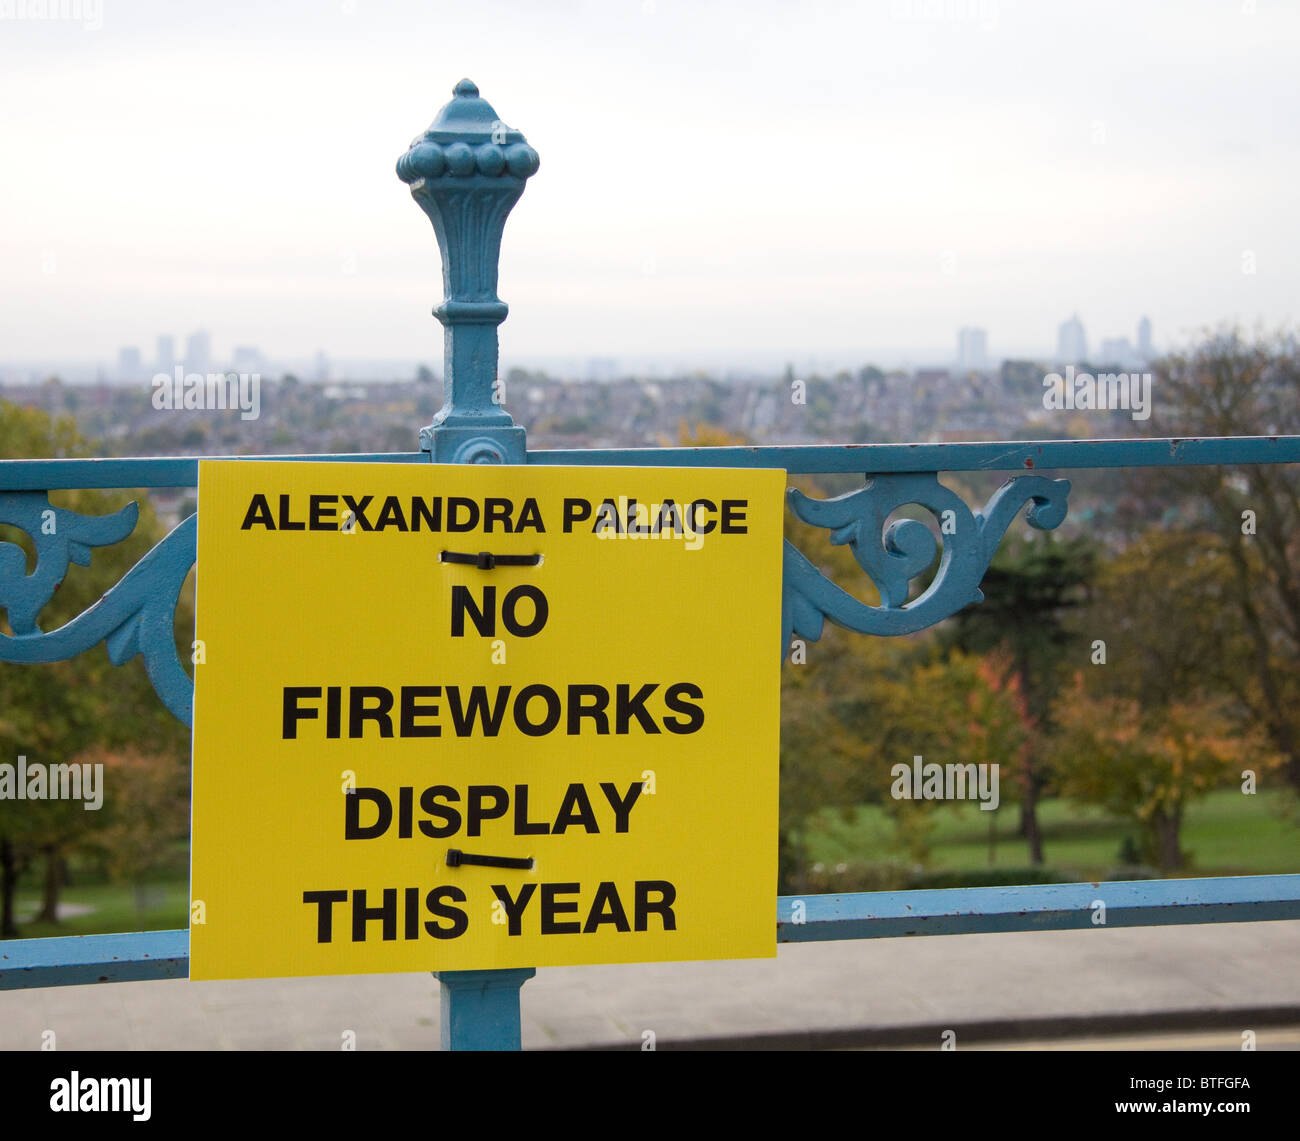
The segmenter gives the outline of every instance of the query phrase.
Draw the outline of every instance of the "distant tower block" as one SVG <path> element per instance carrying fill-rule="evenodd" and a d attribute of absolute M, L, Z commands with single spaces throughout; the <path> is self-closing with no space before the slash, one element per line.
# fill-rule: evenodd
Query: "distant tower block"
<path fill-rule="evenodd" d="M 1138 322 L 1137 331 L 1137 341 L 1136 352 L 1143 362 L 1148 361 L 1155 355 L 1151 339 L 1151 320 L 1144 315 Z"/>
<path fill-rule="evenodd" d="M 156 373 L 161 374 L 171 375 L 175 365 L 175 342 L 173 336 L 164 334 L 157 337 L 156 342 L 156 360 L 155 367 Z"/>
<path fill-rule="evenodd" d="M 1077 313 L 1058 327 L 1057 361 L 1067 364 L 1071 363 L 1080 364 L 1087 359 L 1087 343 L 1085 329 Z"/>
<path fill-rule="evenodd" d="M 133 345 L 120 348 L 118 355 L 117 376 L 118 381 L 138 381 L 142 379 L 144 370 L 141 350 Z"/>
<path fill-rule="evenodd" d="M 959 330 L 957 363 L 960 371 L 983 370 L 988 367 L 987 332 L 984 328 L 965 327 Z"/>
<path fill-rule="evenodd" d="M 256 346 L 237 346 L 234 350 L 232 356 L 232 366 L 235 372 L 251 374 L 259 374 L 265 371 L 263 358 Z"/>
<path fill-rule="evenodd" d="M 182 362 L 187 373 L 206 373 L 209 369 L 211 361 L 211 342 L 210 335 L 205 331 L 196 331 L 187 338 L 186 345 L 185 358 Z"/>
<path fill-rule="evenodd" d="M 1125 367 L 1134 363 L 1134 349 L 1126 337 L 1104 339 L 1101 343 L 1100 356 L 1100 363 Z"/>

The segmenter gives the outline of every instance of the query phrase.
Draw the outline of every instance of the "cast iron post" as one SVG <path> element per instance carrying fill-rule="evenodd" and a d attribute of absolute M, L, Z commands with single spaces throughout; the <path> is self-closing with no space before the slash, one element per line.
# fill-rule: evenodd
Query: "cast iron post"
<path fill-rule="evenodd" d="M 398 161 L 397 172 L 433 224 L 441 255 L 445 298 L 433 312 L 445 328 L 443 404 L 430 425 L 420 430 L 420 446 L 436 462 L 525 464 L 525 432 L 505 410 L 498 378 L 498 327 L 509 310 L 496 294 L 500 248 L 505 220 L 540 162 L 520 132 L 506 126 L 468 78 L 456 84 L 452 99 Z M 441 985 L 441 1045 L 446 1050 L 519 1050 L 521 1046 L 520 988 L 535 972 L 533 968 L 434 972 Z"/>

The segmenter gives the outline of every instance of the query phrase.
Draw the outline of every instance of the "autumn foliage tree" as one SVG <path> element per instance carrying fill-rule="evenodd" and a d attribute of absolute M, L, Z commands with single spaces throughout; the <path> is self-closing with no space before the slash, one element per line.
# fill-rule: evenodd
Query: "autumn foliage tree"
<path fill-rule="evenodd" d="M 188 768 L 188 733 L 160 703 L 138 658 L 121 667 L 113 667 L 102 644 L 67 661 L 36 665 L 0 664 L 0 758 L 11 764 L 19 754 L 36 764 L 71 763 L 92 749 L 138 748 L 184 774 Z M 42 888 L 39 918 L 56 923 L 65 862 L 69 851 L 86 845 L 107 816 L 67 801 L 0 800 L 0 932 L 16 935 L 13 906 L 16 881 L 26 868 L 40 867 Z M 141 507 L 136 527 L 122 543 L 92 550 L 90 567 L 74 566 L 40 615 L 40 629 L 53 631 L 90 607 L 164 536 L 146 495 L 124 491 L 51 491 L 50 504 L 87 515 L 107 515 L 135 499 Z M 68 418 L 53 419 L 42 410 L 17 407 L 0 401 L 0 459 L 88 457 L 91 449 Z M 31 538 L 17 528 L 0 527 L 0 541 L 22 548 L 31 567 L 36 557 Z M 183 598 L 176 617 L 180 643 L 187 648 L 193 631 L 191 599 Z M 110 782 L 105 789 L 105 805 L 110 808 L 116 791 Z M 4 620 L 0 632 L 13 634 Z"/>
<path fill-rule="evenodd" d="M 974 655 L 952 650 L 893 676 L 886 689 L 888 715 L 897 746 L 890 754 L 888 767 L 877 779 L 888 779 L 894 764 L 909 764 L 914 756 L 923 756 L 923 763 L 997 766 L 999 804 L 1020 801 L 1028 771 L 1025 755 L 1032 727 L 1016 675 L 1005 654 Z M 882 797 L 910 858 L 922 863 L 929 857 L 928 836 L 933 826 L 933 803 L 895 798 L 891 795 Z"/>
<path fill-rule="evenodd" d="M 1225 702 L 1198 698 L 1175 700 L 1157 709 L 1145 709 L 1137 699 L 1111 695 L 1089 695 L 1081 674 L 1055 706 L 1056 734 L 1064 794 L 1133 820 L 1143 836 L 1143 856 L 1166 873 L 1182 869 L 1186 858 L 1179 841 L 1187 806 L 1196 799 L 1239 778 L 1245 766 L 1273 768 L 1278 761 L 1242 730 Z"/>
<path fill-rule="evenodd" d="M 1231 560 L 1211 537 L 1153 528 L 1101 568 L 1090 605 L 1077 615 L 1077 632 L 1092 644 L 1091 665 L 1079 671 L 1052 709 L 1056 730 L 1052 749 L 1061 792 L 1131 819 L 1142 829 L 1146 857 L 1166 872 L 1185 865 L 1179 837 L 1187 805 L 1210 790 L 1231 784 L 1246 768 L 1264 777 L 1278 772 L 1279 754 L 1236 684 L 1249 677 L 1250 638 L 1231 602 L 1234 576 Z"/>
<path fill-rule="evenodd" d="M 1226 570 L 1223 595 L 1214 603 L 1230 613 L 1246 650 L 1223 679 L 1253 715 L 1285 760 L 1285 776 L 1292 789 L 1300 792 L 1300 464 L 1262 463 L 1230 467 L 1194 465 L 1132 474 L 1128 505 L 1146 521 L 1163 516 L 1170 527 L 1221 553 Z M 1300 344 L 1293 333 L 1247 335 L 1237 328 L 1221 328 L 1208 333 L 1189 351 L 1172 354 L 1157 364 L 1153 381 L 1155 407 L 1149 426 L 1153 434 L 1175 437 L 1300 434 Z"/>
<path fill-rule="evenodd" d="M 1024 712 L 1025 738 L 1018 752 L 1021 818 L 1020 831 L 1028 846 L 1031 864 L 1043 864 L 1044 848 L 1037 807 L 1049 782 L 1046 735 L 1050 730 L 1051 700 L 1063 663 L 1079 639 L 1065 620 L 1084 600 L 1096 566 L 1096 548 L 1084 537 L 1063 541 L 1052 534 L 1037 534 L 1031 539 L 1007 535 L 982 582 L 985 600 L 958 613 L 944 638 L 967 652 L 992 654 L 987 661 L 1000 663 L 1004 675 L 998 684 L 1005 686 L 1014 678 L 1016 697 Z"/>
<path fill-rule="evenodd" d="M 152 872 L 167 868 L 187 840 L 189 825 L 189 773 L 185 766 L 176 764 L 174 757 L 146 754 L 133 747 L 112 750 L 98 745 L 77 757 L 84 763 L 103 764 L 105 786 L 113 790 L 113 796 L 107 807 L 106 816 L 91 842 L 103 852 L 111 874 L 116 879 L 139 886 Z"/>

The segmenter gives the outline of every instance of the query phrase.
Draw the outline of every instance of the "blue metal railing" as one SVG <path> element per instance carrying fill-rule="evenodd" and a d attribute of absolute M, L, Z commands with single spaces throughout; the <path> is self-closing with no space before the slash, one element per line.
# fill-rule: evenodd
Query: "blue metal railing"
<path fill-rule="evenodd" d="M 867 606 L 841 590 L 787 542 L 783 596 L 784 636 L 819 637 L 825 618 L 862 633 L 899 634 L 931 626 L 979 597 L 978 587 L 1006 526 L 1024 505 L 1032 525 L 1052 529 L 1065 518 L 1068 482 L 1042 478 L 1040 471 L 1300 462 L 1300 437 L 1014 441 L 979 443 L 527 450 L 524 432 L 496 401 L 497 329 L 507 310 L 496 294 L 497 261 L 505 219 L 537 166 L 537 157 L 519 132 L 506 128 L 470 82 L 461 81 L 451 102 L 399 162 L 397 170 L 433 223 L 443 258 L 446 299 L 434 313 L 447 330 L 443 409 L 420 434 L 421 450 L 413 452 L 245 457 L 307 461 L 417 463 L 442 462 L 782 468 L 792 474 L 855 473 L 867 477 L 867 487 L 828 502 L 792 494 L 791 507 L 807 522 L 843 533 L 856 559 L 880 590 L 881 606 Z M 1300 919 L 1300 874 L 1196 879 L 816 895 L 776 899 L 777 942 L 1094 927 L 1100 901 L 1107 927 Z M 0 661 L 59 661 L 104 640 L 116 665 L 141 653 L 161 698 L 182 721 L 190 719 L 190 680 L 176 657 L 171 617 L 181 584 L 194 560 L 193 525 L 187 520 L 168 536 L 95 606 L 59 630 L 0 636 Z M 21 595 L 26 613 L 39 611 L 78 553 L 73 542 L 31 530 L 30 521 L 53 489 L 196 487 L 199 458 L 13 460 L 0 462 L 0 521 L 25 527 L 42 559 L 57 567 L 41 581 L 0 579 L 0 602 Z M 0 942 L 0 989 L 187 977 L 189 932 L 182 930 Z M 442 972 L 442 1045 L 454 1049 L 519 1049 L 519 988 L 533 970 Z M 946 535 L 939 574 L 924 595 L 909 602 L 909 581 L 931 564 L 936 545 L 928 529 L 907 519 L 881 532 L 892 511 L 909 502 L 962 517 L 964 525 Z M 980 512 L 973 512 L 936 478 L 944 471 L 1016 472 Z"/>
<path fill-rule="evenodd" d="M 1097 901 L 1104 902 L 1106 928 L 1300 919 L 1300 874 L 1171 880 L 1131 881 L 856 893 L 777 897 L 777 943 L 800 943 L 869 938 L 1088 929 L 1094 927 Z M 0 941 L 0 990 L 187 977 L 188 971 L 188 932 L 180 930 Z M 494 977 L 505 972 L 456 972 Z"/>
<path fill-rule="evenodd" d="M 620 449 L 528 449 L 521 462 L 539 465 L 781 468 L 792 474 L 893 474 L 977 471 L 1085 470 L 1110 468 L 1289 463 L 1300 462 L 1300 436 L 1253 436 L 1239 437 L 1020 441 L 902 444 L 688 447 Z M 0 491 L 196 487 L 201 458 L 333 462 L 429 463 L 428 452 L 403 452 L 185 457 L 22 460 L 4 461 Z"/>

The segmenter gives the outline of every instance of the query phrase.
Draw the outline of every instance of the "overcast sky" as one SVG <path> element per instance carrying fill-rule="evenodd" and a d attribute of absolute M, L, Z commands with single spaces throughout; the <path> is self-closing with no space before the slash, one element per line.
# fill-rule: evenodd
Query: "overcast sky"
<path fill-rule="evenodd" d="M 433 230 L 394 173 L 394 162 L 466 75 L 541 154 L 541 166 L 507 224 L 499 290 L 512 309 L 501 335 L 506 358 L 753 352 L 835 354 L 953 346 L 959 325 L 986 326 L 992 355 L 1051 352 L 1058 323 L 1078 310 L 1093 345 L 1150 315 L 1161 347 L 1225 319 L 1270 326 L 1293 320 L 1300 295 L 1298 5 L 1260 0 L 1030 2 L 1026 0 L 884 0 L 852 4 L 630 0 L 542 3 L 345 0 L 100 0 L 49 0 L 80 19 L 19 19 L 37 0 L 0 0 L 0 360 L 115 357 L 119 345 L 139 344 L 151 360 L 157 333 L 210 329 L 216 354 L 250 343 L 275 356 L 441 357 L 441 329 L 428 313 L 442 294 Z"/>

